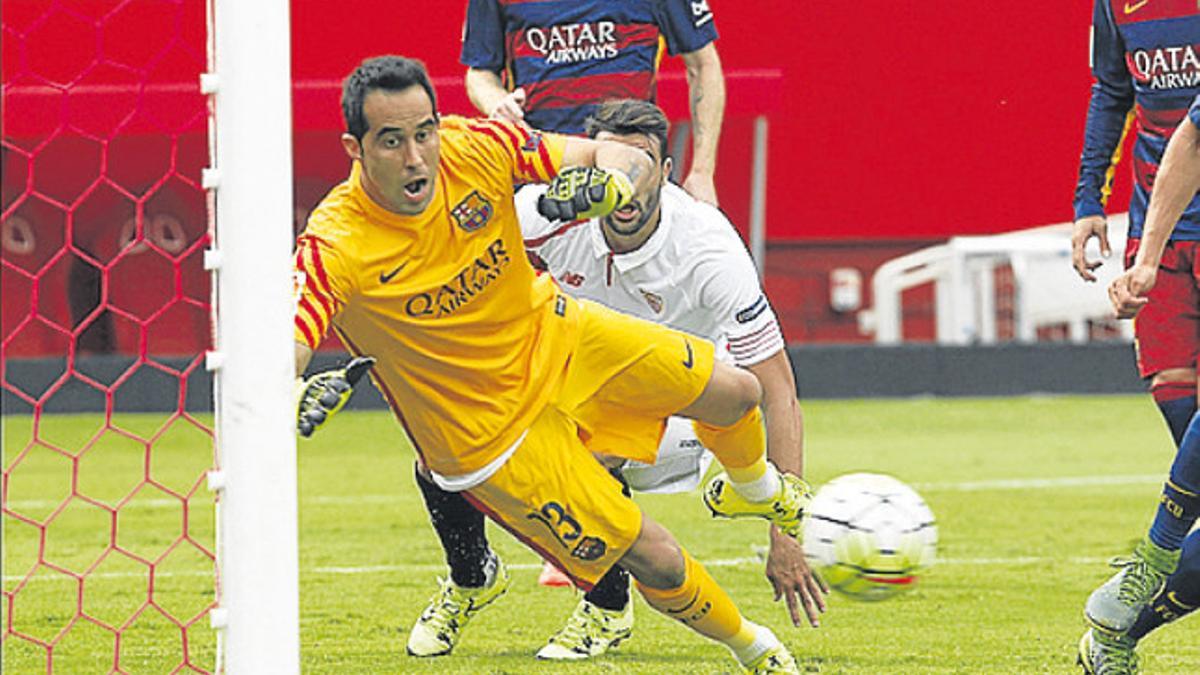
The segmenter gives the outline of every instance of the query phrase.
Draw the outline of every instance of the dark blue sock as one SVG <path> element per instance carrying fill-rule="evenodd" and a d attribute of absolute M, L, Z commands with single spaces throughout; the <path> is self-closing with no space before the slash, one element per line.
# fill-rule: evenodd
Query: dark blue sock
<path fill-rule="evenodd" d="M 1191 533 L 1184 542 L 1179 563 L 1175 573 L 1168 578 L 1162 591 L 1142 610 L 1127 635 L 1137 641 L 1162 624 L 1175 620 L 1195 610 L 1200 604 L 1200 530 Z"/>
<path fill-rule="evenodd" d="M 1197 411 L 1197 398 L 1195 385 L 1177 386 L 1170 386 L 1164 385 L 1153 389 L 1153 394 L 1157 405 L 1169 428 L 1176 447 L 1180 446 L 1184 434 L 1191 419 Z M 1174 385 L 1181 383 L 1168 383 Z"/>
<path fill-rule="evenodd" d="M 1179 548 L 1200 514 L 1200 415 L 1193 414 L 1189 424 L 1181 439 L 1175 459 L 1172 465 L 1169 478 L 1164 487 L 1157 512 L 1149 533 L 1150 540 L 1161 547 L 1173 550 Z"/>

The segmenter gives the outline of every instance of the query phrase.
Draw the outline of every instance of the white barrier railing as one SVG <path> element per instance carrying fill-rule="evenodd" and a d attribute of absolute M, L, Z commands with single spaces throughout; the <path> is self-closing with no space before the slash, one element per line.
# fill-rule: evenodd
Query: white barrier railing
<path fill-rule="evenodd" d="M 874 307 L 858 313 L 860 331 L 874 334 L 877 344 L 897 344 L 903 341 L 902 292 L 930 283 L 934 283 L 936 339 L 940 344 L 993 344 L 997 342 L 995 271 L 1002 265 L 1012 266 L 1014 294 L 1012 306 L 1014 340 L 1022 342 L 1035 342 L 1039 326 L 1066 325 L 1072 342 L 1087 342 L 1090 322 L 1112 319 L 1105 287 L 1123 268 L 1120 255 L 1124 248 L 1127 214 L 1109 218 L 1109 239 L 1114 255 L 1095 271 L 1097 282 L 1087 284 L 1077 276 L 1071 266 L 1070 223 L 1049 226 L 999 235 L 952 237 L 948 242 L 890 260 L 879 267 L 872 280 Z M 1122 321 L 1122 335 L 1132 340 L 1131 324 Z M 1100 257 L 1095 242 L 1089 243 L 1089 258 Z"/>

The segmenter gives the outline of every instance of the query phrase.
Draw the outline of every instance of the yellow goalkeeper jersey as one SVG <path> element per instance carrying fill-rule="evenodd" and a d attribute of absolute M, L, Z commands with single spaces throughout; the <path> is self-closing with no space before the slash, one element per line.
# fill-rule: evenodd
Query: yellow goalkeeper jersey
<path fill-rule="evenodd" d="M 550 276 L 537 274 L 527 259 L 513 201 L 513 182 L 547 182 L 558 174 L 566 141 L 563 136 L 528 131 L 508 122 L 444 117 L 439 126 L 441 147 L 435 196 L 424 214 L 407 217 L 384 210 L 365 193 L 360 184 L 361 167 L 355 162 L 348 180 L 333 189 L 311 215 L 296 250 L 297 290 L 296 341 L 315 349 L 331 325 L 352 352 L 378 358 L 372 376 L 430 469 L 446 476 L 464 475 L 483 468 L 518 440 L 557 389 L 575 337 L 576 321 Z"/>

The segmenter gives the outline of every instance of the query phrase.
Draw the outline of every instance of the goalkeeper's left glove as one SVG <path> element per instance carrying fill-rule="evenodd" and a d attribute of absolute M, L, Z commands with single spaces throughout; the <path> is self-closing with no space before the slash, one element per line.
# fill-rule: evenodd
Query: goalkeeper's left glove
<path fill-rule="evenodd" d="M 373 357 L 356 357 L 339 369 L 320 372 L 298 380 L 297 393 L 297 427 L 300 435 L 307 438 L 319 427 L 344 406 L 350 397 L 356 384 L 376 361 Z"/>
<path fill-rule="evenodd" d="M 550 183 L 545 193 L 539 197 L 537 208 L 540 214 L 552 221 L 584 220 L 606 215 L 625 206 L 631 201 L 634 190 L 629 178 L 621 172 L 587 167 L 571 167 L 563 170 Z"/>

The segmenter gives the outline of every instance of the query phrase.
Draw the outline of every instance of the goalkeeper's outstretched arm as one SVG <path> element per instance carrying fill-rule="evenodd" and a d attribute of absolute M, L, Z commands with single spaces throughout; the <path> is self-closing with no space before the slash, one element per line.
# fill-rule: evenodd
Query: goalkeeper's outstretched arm
<path fill-rule="evenodd" d="M 636 194 L 643 194 L 657 188 L 653 183 L 653 160 L 647 152 L 626 144 L 607 141 L 596 141 L 571 138 L 565 146 L 561 170 L 538 200 L 538 212 L 550 221 L 582 220 L 605 216 L 629 203 Z"/>
<path fill-rule="evenodd" d="M 614 141 L 598 141 L 590 139 L 570 137 L 565 144 L 562 162 L 562 167 L 592 167 L 610 171 L 619 171 L 628 178 L 636 192 L 649 185 L 654 167 L 654 162 L 650 155 L 645 151 L 627 144 Z"/>
<path fill-rule="evenodd" d="M 312 349 L 296 342 L 295 359 L 297 374 L 297 429 L 301 436 L 308 437 L 346 404 L 353 392 L 353 388 L 376 361 L 371 357 L 356 357 L 340 368 L 318 372 L 306 377 L 302 375 L 312 356 Z"/>

